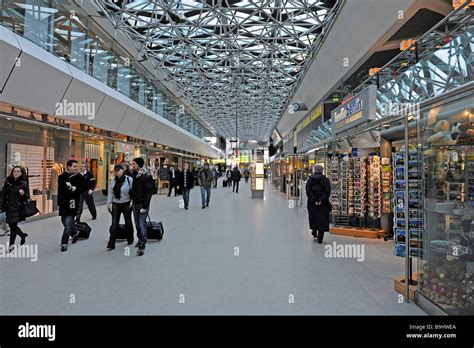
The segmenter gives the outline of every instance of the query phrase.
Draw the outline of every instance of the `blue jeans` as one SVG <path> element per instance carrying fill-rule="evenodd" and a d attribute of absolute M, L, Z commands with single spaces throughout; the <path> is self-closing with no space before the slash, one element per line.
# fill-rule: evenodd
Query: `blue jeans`
<path fill-rule="evenodd" d="M 61 221 L 64 227 L 64 229 L 61 241 L 61 245 L 68 245 L 69 239 L 71 235 L 75 235 L 77 232 L 74 222 L 75 216 L 61 216 Z"/>
<path fill-rule="evenodd" d="M 202 204 L 203 208 L 206 204 L 208 205 L 210 201 L 211 189 L 210 187 L 205 187 L 201 186 L 201 192 Z M 207 192 L 207 196 L 206 198 L 206 194 Z"/>
<path fill-rule="evenodd" d="M 134 205 L 133 208 L 133 213 L 135 224 L 136 229 L 137 231 L 138 245 L 144 249 L 147 239 L 147 235 L 146 220 L 148 212 L 144 213 L 140 213 L 141 206 L 139 205 Z"/>
<path fill-rule="evenodd" d="M 188 208 L 189 202 L 190 193 L 190 189 L 188 188 L 183 188 L 183 191 L 182 191 L 184 203 L 185 208 Z"/>

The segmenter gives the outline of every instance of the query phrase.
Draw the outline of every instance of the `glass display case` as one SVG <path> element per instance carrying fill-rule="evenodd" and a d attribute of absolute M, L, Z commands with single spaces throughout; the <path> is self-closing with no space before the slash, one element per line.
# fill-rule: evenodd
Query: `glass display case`
<path fill-rule="evenodd" d="M 473 223 L 474 213 L 474 142 L 473 109 L 466 109 L 461 112 L 448 113 L 449 117 L 441 114 L 434 120 L 427 120 L 426 124 L 418 129 L 423 150 L 422 159 L 423 168 L 424 222 L 424 237 L 423 248 L 424 260 L 420 260 L 419 291 L 426 297 L 448 314 L 461 315 L 474 315 L 474 227 Z"/>

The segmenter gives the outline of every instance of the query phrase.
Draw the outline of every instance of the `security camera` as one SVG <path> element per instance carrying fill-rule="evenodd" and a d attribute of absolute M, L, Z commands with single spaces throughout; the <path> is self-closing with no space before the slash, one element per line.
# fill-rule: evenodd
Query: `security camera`
<path fill-rule="evenodd" d="M 299 111 L 301 107 L 300 104 L 296 103 L 293 103 L 291 106 L 292 110 L 295 112 Z"/>

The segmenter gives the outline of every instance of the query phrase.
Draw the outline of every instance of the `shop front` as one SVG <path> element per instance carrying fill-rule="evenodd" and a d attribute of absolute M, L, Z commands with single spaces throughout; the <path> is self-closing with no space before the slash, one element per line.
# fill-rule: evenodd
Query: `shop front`
<path fill-rule="evenodd" d="M 432 101 L 423 107 L 418 128 L 418 134 L 420 142 L 422 177 L 422 192 L 425 205 L 423 211 L 423 258 L 419 259 L 417 303 L 429 313 L 434 314 L 440 311 L 452 315 L 474 315 L 474 309 L 474 150 L 474 88 L 473 83 L 455 93 L 448 93 Z"/>
<path fill-rule="evenodd" d="M 4 149 L 0 154 L 0 182 L 4 181 L 13 165 L 21 165 L 27 170 L 31 197 L 36 202 L 42 218 L 58 211 L 57 201 L 58 193 L 58 177 L 66 170 L 65 165 L 69 159 L 74 159 L 80 163 L 86 163 L 88 170 L 92 172 L 96 178 L 97 184 L 94 196 L 96 203 L 105 202 L 107 193 L 108 183 L 113 176 L 113 166 L 118 163 L 127 163 L 134 157 L 147 157 L 147 152 L 145 148 L 137 143 L 126 142 L 126 136 L 83 125 L 77 122 L 62 120 L 50 115 L 41 114 L 13 107 L 9 105 L 0 103 L 0 147 Z M 125 139 L 119 142 L 115 139 Z"/>
<path fill-rule="evenodd" d="M 106 159 L 106 146 L 104 140 L 95 135 L 93 136 L 80 131 L 80 125 L 73 122 L 64 123 L 48 115 L 41 115 L 14 108 L 3 103 L 0 107 L 0 145 L 4 150 L 0 155 L 4 159 L 0 161 L 0 181 L 3 182 L 12 167 L 19 164 L 26 169 L 29 181 L 31 198 L 36 201 L 37 206 L 41 214 L 46 215 L 57 211 L 58 177 L 66 170 L 65 163 L 72 158 L 81 163 L 86 163 L 89 169 L 98 179 L 97 189 L 94 195 L 97 202 L 105 200 L 105 196 L 99 191 L 106 188 L 107 174 L 105 169 Z"/>

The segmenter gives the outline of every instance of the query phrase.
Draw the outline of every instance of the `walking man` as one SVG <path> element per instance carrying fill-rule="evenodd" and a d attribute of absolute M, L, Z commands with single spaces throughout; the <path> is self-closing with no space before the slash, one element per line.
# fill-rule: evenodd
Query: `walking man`
<path fill-rule="evenodd" d="M 202 209 L 204 209 L 209 206 L 210 200 L 211 191 L 211 187 L 213 179 L 213 174 L 210 168 L 209 167 L 209 163 L 205 162 L 207 163 L 204 163 L 204 168 L 200 170 L 198 177 L 200 187 L 201 187 Z"/>
<path fill-rule="evenodd" d="M 83 176 L 78 173 L 78 162 L 75 160 L 69 160 L 66 164 L 66 171 L 58 177 L 58 194 L 59 216 L 61 216 L 61 221 L 64 227 L 64 229 L 61 241 L 61 251 L 63 252 L 67 251 L 69 238 L 72 237 L 72 243 L 77 243 L 79 232 L 74 224 L 74 220 L 76 217 L 81 194 L 83 193 L 83 186 L 84 188 L 83 180 L 84 180 Z"/>
<path fill-rule="evenodd" d="M 237 166 L 235 166 L 233 171 L 232 172 L 233 191 L 234 192 L 238 193 L 239 185 L 239 183 L 241 179 L 241 174 Z"/>
<path fill-rule="evenodd" d="M 171 166 L 169 170 L 169 191 L 168 196 L 169 198 L 174 187 L 174 194 L 176 197 L 177 193 L 176 191 L 177 183 L 177 174 L 175 171 L 173 166 Z"/>
<path fill-rule="evenodd" d="M 192 173 L 189 169 L 189 167 L 188 163 L 185 163 L 183 169 L 179 174 L 178 179 L 178 185 L 182 191 L 183 198 L 184 202 L 184 206 L 185 210 L 188 210 L 190 193 L 191 190 L 194 186 L 194 178 Z"/>
<path fill-rule="evenodd" d="M 93 195 L 96 185 L 96 180 L 94 176 L 91 172 L 87 170 L 87 164 L 82 162 L 81 167 L 80 174 L 83 178 L 84 186 L 85 191 L 80 195 L 80 199 L 78 207 L 78 210 L 76 218 L 76 222 L 80 222 L 81 217 L 83 210 L 84 201 L 85 201 L 90 212 L 92 216 L 92 220 L 96 220 L 97 214 L 95 205 Z"/>
<path fill-rule="evenodd" d="M 152 177 L 144 166 L 144 158 L 138 157 L 132 161 L 131 166 L 133 173 L 133 182 L 131 194 L 132 200 L 132 206 L 135 225 L 137 232 L 138 243 L 135 245 L 138 249 L 137 255 L 140 256 L 144 254 L 147 238 L 146 218 L 149 213 L 150 204 L 153 193 L 153 181 Z"/>
<path fill-rule="evenodd" d="M 244 173 L 245 183 L 248 183 L 249 178 L 250 174 L 248 168 L 245 168 Z"/>
<path fill-rule="evenodd" d="M 306 184 L 306 193 L 308 198 L 307 205 L 309 216 L 309 222 L 313 237 L 321 244 L 322 243 L 325 231 L 329 231 L 329 215 L 332 207 L 329 201 L 331 190 L 331 186 L 330 182 L 323 174 L 323 167 L 317 164 L 314 168 L 314 173 L 309 178 Z"/>

